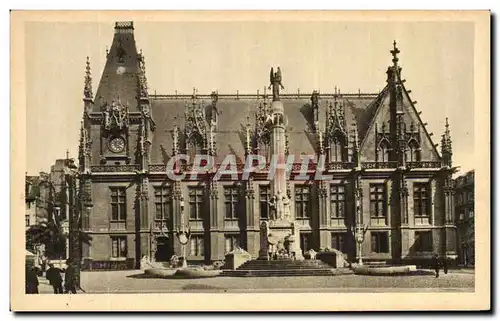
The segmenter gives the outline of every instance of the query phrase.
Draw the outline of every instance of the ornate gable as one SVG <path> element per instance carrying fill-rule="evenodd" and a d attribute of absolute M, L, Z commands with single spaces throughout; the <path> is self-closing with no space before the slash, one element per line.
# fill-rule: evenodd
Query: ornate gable
<path fill-rule="evenodd" d="M 414 166 L 421 166 L 420 162 L 440 162 L 440 157 L 430 137 L 433 135 L 427 132 L 418 112 L 415 107 L 416 102 L 412 102 L 409 95 L 410 91 L 405 88 L 405 80 L 401 78 L 401 68 L 398 64 L 399 59 L 396 55 L 400 52 L 395 43 L 391 52 L 393 59 L 393 65 L 388 68 L 387 75 L 387 85 L 375 100 L 379 102 L 368 130 L 361 145 L 362 162 L 372 162 L 395 163 L 387 166 L 394 167 L 396 163 Z"/>
<path fill-rule="evenodd" d="M 185 149 L 188 150 L 192 148 L 192 147 L 196 147 L 199 151 L 200 149 L 207 150 L 208 146 L 207 133 L 207 127 L 205 109 L 202 102 L 198 101 L 195 90 L 192 97 L 192 103 L 185 103 L 185 125 L 184 129 L 185 141 Z"/>

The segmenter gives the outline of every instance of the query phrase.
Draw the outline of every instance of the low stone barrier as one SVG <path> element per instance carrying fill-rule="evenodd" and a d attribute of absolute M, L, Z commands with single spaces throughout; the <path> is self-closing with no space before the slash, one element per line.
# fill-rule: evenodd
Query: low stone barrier
<path fill-rule="evenodd" d="M 193 279 L 198 278 L 209 278 L 218 276 L 222 271 L 223 270 L 208 270 L 201 268 L 188 268 L 184 269 L 178 269 L 172 277 L 179 278 Z"/>
<path fill-rule="evenodd" d="M 177 269 L 157 268 L 152 268 L 148 269 L 145 269 L 144 271 L 145 275 L 153 277 L 165 278 L 173 276 L 177 271 Z"/>
<path fill-rule="evenodd" d="M 352 269 L 356 275 L 362 275 L 385 276 L 408 275 L 417 274 L 421 274 L 422 271 L 417 270 L 416 265 L 396 266 L 381 266 L 359 265 L 353 264 Z"/>

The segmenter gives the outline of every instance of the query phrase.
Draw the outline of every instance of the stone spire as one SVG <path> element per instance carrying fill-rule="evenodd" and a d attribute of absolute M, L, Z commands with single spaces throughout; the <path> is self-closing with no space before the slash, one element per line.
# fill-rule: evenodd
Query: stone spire
<path fill-rule="evenodd" d="M 145 59 L 143 53 L 142 55 L 142 50 L 141 50 L 138 56 L 139 68 L 138 76 L 139 82 L 139 90 L 140 98 L 143 99 L 147 99 L 149 98 L 148 93 L 148 87 L 146 75 Z"/>
<path fill-rule="evenodd" d="M 445 123 L 445 130 L 443 134 L 442 133 L 441 146 L 441 150 L 442 156 L 443 166 L 451 167 L 452 165 L 452 144 L 451 135 L 449 127 L 448 118 L 446 118 Z"/>
<path fill-rule="evenodd" d="M 402 168 L 406 168 L 406 156 L 407 146 L 406 129 L 406 125 L 403 118 L 403 115 L 398 115 L 397 120 L 397 129 L 398 151 L 398 166 Z"/>
<path fill-rule="evenodd" d="M 399 48 L 397 46 L 396 40 L 394 40 L 393 44 L 393 48 L 390 52 L 393 57 L 392 61 L 393 63 L 392 67 L 389 67 L 389 70 L 391 70 L 390 77 L 390 81 L 394 82 L 394 83 L 398 82 L 399 74 L 401 70 L 401 68 L 398 64 L 399 60 L 398 55 L 400 52 Z"/>
<path fill-rule="evenodd" d="M 80 130 L 79 153 L 79 160 L 80 170 L 83 172 L 88 172 L 90 168 L 91 162 L 91 149 L 92 141 L 88 131 L 85 127 L 84 121 L 82 121 Z M 69 158 L 68 154 L 66 157 Z"/>
<path fill-rule="evenodd" d="M 250 118 L 248 115 L 246 119 L 245 132 L 245 143 L 246 147 L 245 151 L 247 156 L 251 154 L 252 154 L 252 140 L 251 127 Z"/>
<path fill-rule="evenodd" d="M 176 123 L 175 122 L 172 134 L 173 140 L 173 144 L 172 153 L 174 156 L 178 154 L 179 154 L 180 150 L 179 133 L 179 129 Z"/>
<path fill-rule="evenodd" d="M 360 147 L 359 140 L 358 127 L 356 121 L 353 121 L 352 128 L 353 126 L 352 133 L 352 155 L 355 168 L 360 169 L 361 169 Z"/>
<path fill-rule="evenodd" d="M 91 100 L 93 99 L 92 82 L 91 70 L 89 58 L 87 55 L 86 64 L 85 78 L 84 87 L 84 100 Z"/>

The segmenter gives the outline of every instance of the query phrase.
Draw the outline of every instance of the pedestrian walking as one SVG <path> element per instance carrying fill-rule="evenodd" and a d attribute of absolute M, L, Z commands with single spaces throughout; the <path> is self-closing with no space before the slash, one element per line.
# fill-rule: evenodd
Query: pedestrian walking
<path fill-rule="evenodd" d="M 39 293 L 38 288 L 39 283 L 37 274 L 34 267 L 30 265 L 29 265 L 27 266 L 26 266 L 25 287 L 26 294 L 37 294 Z"/>
<path fill-rule="evenodd" d="M 54 294 L 62 294 L 63 292 L 62 282 L 63 282 L 61 274 L 62 270 L 58 268 L 54 267 L 54 263 L 49 263 L 49 268 L 46 272 L 46 277 L 49 282 L 52 286 L 54 290 Z"/>
<path fill-rule="evenodd" d="M 447 274 L 448 272 L 448 264 L 446 256 L 444 256 L 442 260 L 442 262 L 444 274 Z"/>
<path fill-rule="evenodd" d="M 65 293 L 69 293 L 70 292 L 74 294 L 76 294 L 76 288 L 77 284 L 76 279 L 76 272 L 75 268 L 71 259 L 66 260 L 67 267 L 65 273 L 65 285 L 64 283 L 65 289 Z"/>
<path fill-rule="evenodd" d="M 434 268 L 436 277 L 437 279 L 439 276 L 439 271 L 440 265 L 439 258 L 438 254 L 435 254 L 432 259 L 432 267 Z"/>

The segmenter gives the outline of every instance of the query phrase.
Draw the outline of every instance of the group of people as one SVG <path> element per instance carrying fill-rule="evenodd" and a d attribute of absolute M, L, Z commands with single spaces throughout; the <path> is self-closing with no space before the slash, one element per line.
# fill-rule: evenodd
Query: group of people
<path fill-rule="evenodd" d="M 435 275 L 437 279 L 439 276 L 440 269 L 442 266 L 443 270 L 443 271 L 446 275 L 448 272 L 448 263 L 446 258 L 440 258 L 438 254 L 435 254 L 432 259 L 432 266 L 435 271 Z"/>
<path fill-rule="evenodd" d="M 49 263 L 49 268 L 46 272 L 46 278 L 49 282 L 49 283 L 53 288 L 54 294 L 71 293 L 76 294 L 76 288 L 79 287 L 77 279 L 77 272 L 73 264 L 72 260 L 68 259 L 66 262 L 67 266 L 65 271 L 55 267 L 53 263 Z M 36 270 L 34 266 L 28 265 L 26 268 L 26 276 L 25 280 L 26 292 L 28 294 L 38 294 L 39 292 L 38 288 L 39 282 Z M 64 290 L 63 287 L 63 280 L 62 275 L 64 272 Z"/>

